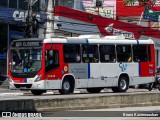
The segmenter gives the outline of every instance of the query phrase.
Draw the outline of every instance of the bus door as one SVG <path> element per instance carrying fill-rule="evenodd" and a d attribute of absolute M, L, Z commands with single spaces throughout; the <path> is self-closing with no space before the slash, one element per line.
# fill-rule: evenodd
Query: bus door
<path fill-rule="evenodd" d="M 62 49 L 62 45 L 60 44 L 46 44 L 45 49 L 45 75 L 46 79 L 52 81 L 52 82 L 50 82 L 50 86 L 53 82 L 54 81 L 55 83 L 56 81 L 58 82 L 58 86 L 57 86 L 59 89 L 60 85 L 60 81 L 64 73 L 62 59 L 63 59 Z"/>

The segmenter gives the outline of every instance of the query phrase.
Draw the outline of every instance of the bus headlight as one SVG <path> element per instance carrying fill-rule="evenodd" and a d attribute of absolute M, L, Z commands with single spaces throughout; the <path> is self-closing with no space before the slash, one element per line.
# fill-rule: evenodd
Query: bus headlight
<path fill-rule="evenodd" d="M 43 75 L 37 75 L 39 76 L 35 79 L 34 83 L 35 82 L 41 81 L 40 80 L 42 76 Z"/>

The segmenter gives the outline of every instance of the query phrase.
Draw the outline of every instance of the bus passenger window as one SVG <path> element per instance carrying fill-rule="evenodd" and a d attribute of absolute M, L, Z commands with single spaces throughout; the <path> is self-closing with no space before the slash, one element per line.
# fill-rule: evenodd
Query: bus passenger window
<path fill-rule="evenodd" d="M 128 58 L 128 62 L 132 62 L 132 55 L 130 54 Z"/>
<path fill-rule="evenodd" d="M 64 62 L 69 63 L 80 63 L 81 62 L 80 49 L 80 45 L 68 44 L 67 44 L 63 46 L 64 60 Z"/>
<path fill-rule="evenodd" d="M 133 45 L 133 61 L 136 62 L 147 62 L 151 60 L 150 52 L 150 48 L 149 45 Z"/>
<path fill-rule="evenodd" d="M 115 50 L 115 46 L 113 45 L 100 45 L 100 60 L 102 63 L 107 62 L 116 62 L 116 57 Z"/>
<path fill-rule="evenodd" d="M 133 60 L 135 62 L 140 62 L 140 60 L 138 56 L 134 55 Z"/>
<path fill-rule="evenodd" d="M 98 46 L 99 45 L 82 45 L 82 56 L 83 58 L 82 59 L 83 63 L 98 63 L 99 61 Z"/>
<path fill-rule="evenodd" d="M 115 54 L 113 55 L 111 55 L 110 58 L 110 62 L 116 62 L 116 58 Z"/>
<path fill-rule="evenodd" d="M 56 50 L 46 50 L 45 55 L 45 71 L 47 72 L 58 67 L 59 67 L 59 60 L 58 51 Z"/>
<path fill-rule="evenodd" d="M 117 61 L 120 62 L 132 62 L 132 58 L 131 49 L 131 45 L 118 45 L 116 46 L 117 54 Z"/>

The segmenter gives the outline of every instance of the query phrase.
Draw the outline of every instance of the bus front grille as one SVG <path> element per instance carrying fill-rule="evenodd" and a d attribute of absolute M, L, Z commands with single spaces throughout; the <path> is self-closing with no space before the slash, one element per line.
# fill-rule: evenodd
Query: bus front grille
<path fill-rule="evenodd" d="M 27 88 L 31 88 L 32 86 L 32 84 L 14 84 L 16 88 L 24 89 Z"/>

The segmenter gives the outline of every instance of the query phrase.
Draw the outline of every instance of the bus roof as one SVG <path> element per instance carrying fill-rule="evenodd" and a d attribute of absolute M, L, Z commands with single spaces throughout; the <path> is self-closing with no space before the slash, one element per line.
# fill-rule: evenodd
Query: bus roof
<path fill-rule="evenodd" d="M 82 35 L 78 37 L 62 37 L 46 38 L 27 38 L 23 39 L 15 40 L 12 42 L 23 41 L 43 41 L 43 43 L 59 43 L 74 44 L 154 44 L 153 40 L 149 39 L 145 40 L 134 40 L 126 39 L 124 38 L 123 40 L 123 36 L 112 36 L 102 37 L 98 37 L 96 34 L 95 37 L 92 35 L 86 35 L 82 36 Z"/>
<path fill-rule="evenodd" d="M 87 38 L 71 37 L 66 38 L 68 37 L 64 38 L 58 38 L 44 39 L 44 43 L 59 43 L 74 44 L 154 44 L 154 43 L 151 39 L 143 40 L 136 40 L 122 39 L 123 38 L 117 39 L 108 39 L 108 36 L 106 39 L 105 37 L 101 38 L 95 38 L 97 39 L 93 38 Z"/>

